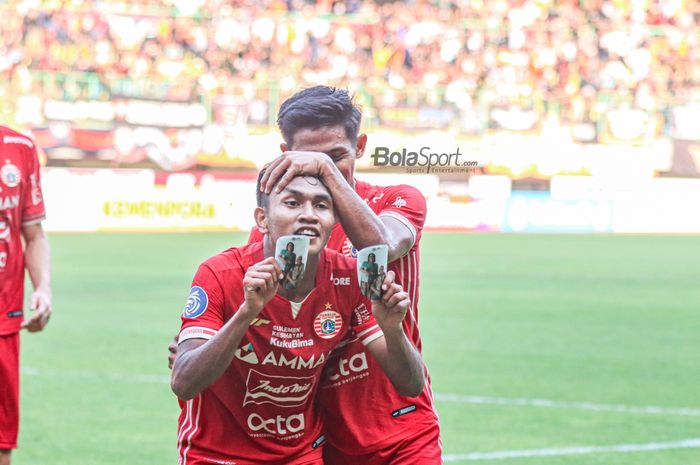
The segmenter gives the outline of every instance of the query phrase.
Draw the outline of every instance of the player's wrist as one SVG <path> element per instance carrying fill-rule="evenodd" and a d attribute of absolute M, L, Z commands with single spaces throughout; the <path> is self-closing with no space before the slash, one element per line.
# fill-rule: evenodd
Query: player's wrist
<path fill-rule="evenodd" d="M 396 324 L 386 323 L 381 323 L 378 321 L 379 326 L 386 337 L 401 337 L 404 335 L 402 326 L 401 322 Z"/>
<path fill-rule="evenodd" d="M 326 157 L 326 159 L 321 165 L 321 176 L 324 182 L 324 183 L 331 193 L 342 187 L 347 183 L 338 169 L 330 157 Z"/>
<path fill-rule="evenodd" d="M 263 306 L 258 304 L 253 303 L 246 300 L 239 308 L 239 310 L 237 313 L 243 322 L 247 322 L 248 325 L 253 321 L 262 310 Z"/>

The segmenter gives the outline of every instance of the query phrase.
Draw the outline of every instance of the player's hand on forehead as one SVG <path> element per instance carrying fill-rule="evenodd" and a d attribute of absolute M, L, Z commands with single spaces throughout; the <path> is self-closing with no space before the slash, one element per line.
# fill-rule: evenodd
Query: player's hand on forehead
<path fill-rule="evenodd" d="M 304 174 L 300 174 L 291 178 L 281 191 L 276 190 L 271 194 L 271 198 L 283 199 L 286 194 L 293 195 L 301 201 L 307 200 L 318 201 L 323 201 L 327 203 L 329 207 L 332 207 L 332 197 L 328 189 L 322 181 L 316 176 Z"/>
<path fill-rule="evenodd" d="M 335 168 L 333 161 L 327 154 L 321 152 L 303 151 L 287 151 L 275 159 L 265 168 L 265 172 L 261 180 L 261 190 L 266 193 L 271 193 L 274 188 L 276 192 L 281 192 L 296 176 L 303 175 L 318 177 L 323 180 L 325 176 L 330 175 Z"/>

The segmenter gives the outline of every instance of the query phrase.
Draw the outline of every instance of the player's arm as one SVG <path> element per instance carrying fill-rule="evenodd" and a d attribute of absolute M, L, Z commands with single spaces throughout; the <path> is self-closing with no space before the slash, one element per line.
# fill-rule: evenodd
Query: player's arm
<path fill-rule="evenodd" d="M 290 151 L 271 162 L 261 180 L 261 187 L 268 193 L 275 189 L 280 191 L 296 176 L 302 173 L 319 176 L 332 195 L 335 212 L 346 234 L 355 247 L 359 249 L 378 244 L 385 244 L 389 246 L 388 257 L 389 263 L 407 254 L 415 242 L 414 234 L 403 222 L 391 217 L 377 216 L 342 175 L 328 155 L 320 152 Z"/>
<path fill-rule="evenodd" d="M 30 299 L 30 309 L 36 312 L 22 323 L 22 327 L 31 332 L 41 331 L 47 324 L 52 313 L 51 300 L 50 263 L 50 252 L 47 237 L 40 222 L 35 222 L 22 226 L 22 234 L 25 241 L 25 265 L 28 271 L 33 285 L 34 291 Z"/>
<path fill-rule="evenodd" d="M 210 340 L 190 339 L 182 342 L 179 347 L 172 374 L 171 387 L 174 393 L 182 400 L 188 400 L 193 398 L 219 378 L 229 366 L 244 335 L 253 320 L 277 292 L 281 271 L 274 258 L 270 257 L 248 269 L 243 280 L 245 300 L 233 316 Z"/>
<path fill-rule="evenodd" d="M 375 318 L 383 333 L 384 337 L 377 338 L 368 344 L 367 348 L 378 362 L 398 392 L 403 395 L 416 398 L 422 391 L 425 383 L 424 370 L 424 365 L 421 355 L 407 337 L 403 329 L 402 322 L 410 305 L 408 293 L 404 291 L 400 285 L 394 282 L 394 272 L 389 270 L 382 286 L 385 290 L 382 299 L 378 301 L 373 301 L 372 305 Z"/>

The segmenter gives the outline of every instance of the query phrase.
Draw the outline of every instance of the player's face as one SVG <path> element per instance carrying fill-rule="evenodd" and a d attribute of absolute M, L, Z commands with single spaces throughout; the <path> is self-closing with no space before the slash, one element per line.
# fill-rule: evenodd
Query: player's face
<path fill-rule="evenodd" d="M 354 185 L 354 176 L 355 160 L 363 155 L 366 144 L 367 137 L 363 134 L 358 135 L 357 144 L 353 144 L 348 138 L 342 125 L 328 126 L 315 129 L 304 128 L 299 130 L 294 134 L 292 146 L 288 147 L 283 143 L 282 150 L 309 151 L 323 152 L 327 154 L 350 185 Z"/>
<path fill-rule="evenodd" d="M 335 219 L 331 197 L 327 189 L 317 178 L 298 176 L 292 180 L 282 192 L 270 194 L 269 205 L 267 211 L 267 232 L 274 245 L 279 237 L 292 234 L 305 235 L 310 238 L 309 249 L 309 254 L 318 255 L 327 243 L 335 223 Z"/>

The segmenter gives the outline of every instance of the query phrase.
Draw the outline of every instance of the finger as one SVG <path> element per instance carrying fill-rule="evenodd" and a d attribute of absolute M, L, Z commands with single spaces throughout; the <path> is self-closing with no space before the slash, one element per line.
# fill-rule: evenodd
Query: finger
<path fill-rule="evenodd" d="M 245 280 L 244 279 L 244 283 L 245 289 L 251 292 L 255 292 L 266 284 L 264 280 L 262 279 L 253 278 L 250 278 Z"/>
<path fill-rule="evenodd" d="M 268 164 L 265 168 L 265 172 L 261 180 L 261 192 L 267 192 L 266 188 L 272 172 L 284 159 L 284 155 L 280 155 Z"/>
<path fill-rule="evenodd" d="M 270 173 L 269 177 L 266 184 L 265 193 L 271 193 L 274 186 L 278 184 L 280 178 L 287 170 L 288 172 L 291 162 L 284 156 L 283 160 L 278 163 Z"/>
<path fill-rule="evenodd" d="M 276 186 L 276 192 L 278 193 L 282 191 L 295 177 L 304 173 L 302 166 L 296 165 L 291 165 L 290 167 L 283 171 L 281 178 L 277 181 Z"/>
<path fill-rule="evenodd" d="M 28 328 L 38 320 L 40 316 L 39 314 L 34 314 L 29 318 L 24 320 L 21 325 L 21 329 Z"/>
<path fill-rule="evenodd" d="M 259 271 L 249 271 L 246 275 L 252 278 L 259 279 L 265 281 L 269 280 L 268 279 L 268 278 L 272 278 L 275 276 L 273 274 L 269 272 Z"/>
<path fill-rule="evenodd" d="M 250 275 L 250 278 L 254 279 L 257 284 L 251 282 L 249 290 L 253 290 L 257 292 L 265 292 L 269 289 L 268 278 L 269 274 L 264 273 L 262 274 L 256 274 Z"/>
<path fill-rule="evenodd" d="M 396 294 L 402 291 L 403 291 L 402 287 L 395 283 L 390 284 L 387 289 L 383 291 L 381 300 L 386 303 Z"/>
<path fill-rule="evenodd" d="M 255 265 L 254 265 L 253 269 L 263 269 L 262 267 L 268 265 L 272 265 L 272 269 L 268 271 L 272 272 L 278 276 L 278 279 L 282 279 L 283 275 L 283 272 L 277 261 L 274 257 L 269 257 L 262 261 Z M 268 268 L 263 268 L 266 269 Z"/>
<path fill-rule="evenodd" d="M 51 307 L 49 302 L 44 299 L 38 299 L 37 303 L 35 309 L 36 307 L 37 312 L 42 313 L 51 312 Z"/>
<path fill-rule="evenodd" d="M 397 306 L 400 304 L 405 304 L 406 306 L 410 305 L 410 299 L 408 293 L 404 291 L 399 291 L 392 296 L 386 303 L 387 308 L 391 308 Z"/>
<path fill-rule="evenodd" d="M 43 328 L 47 325 L 49 321 L 51 316 L 51 312 L 49 311 L 47 311 L 43 313 L 40 320 L 40 324 L 43 330 Z"/>
<path fill-rule="evenodd" d="M 382 286 L 382 290 L 387 290 L 391 284 L 395 281 L 395 275 L 394 271 L 389 270 L 386 274 L 384 282 Z"/>
<path fill-rule="evenodd" d="M 275 274 L 281 279 L 283 276 L 283 271 L 279 265 L 279 263 L 273 258 L 272 262 L 274 273 Z"/>

